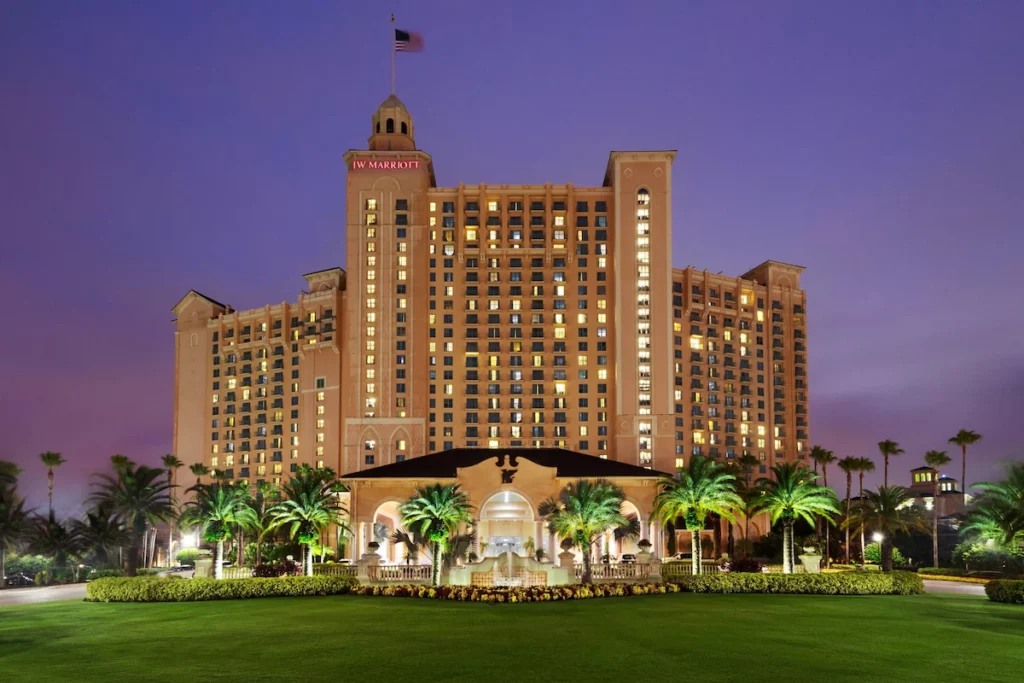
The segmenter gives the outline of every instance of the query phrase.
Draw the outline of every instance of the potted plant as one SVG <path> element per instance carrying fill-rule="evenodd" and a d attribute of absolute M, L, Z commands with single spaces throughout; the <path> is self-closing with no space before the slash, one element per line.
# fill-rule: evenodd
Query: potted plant
<path fill-rule="evenodd" d="M 652 555 L 650 551 L 652 547 L 651 542 L 646 538 L 640 540 L 637 544 L 639 551 L 637 554 L 637 562 L 641 564 L 646 564 L 650 562 Z"/>

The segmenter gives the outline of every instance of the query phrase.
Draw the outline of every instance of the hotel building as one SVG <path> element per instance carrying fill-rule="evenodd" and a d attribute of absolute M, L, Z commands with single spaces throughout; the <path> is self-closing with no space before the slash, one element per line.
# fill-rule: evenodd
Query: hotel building
<path fill-rule="evenodd" d="M 727 460 L 751 453 L 764 473 L 777 459 L 802 460 L 808 452 L 806 303 L 798 266 L 768 260 L 737 277 L 673 266 L 672 171 L 675 151 L 612 151 L 600 185 L 436 185 L 432 156 L 416 147 L 413 120 L 403 103 L 392 95 L 373 113 L 367 148 L 346 152 L 346 265 L 305 274 L 306 286 L 295 302 L 240 311 L 192 290 L 175 307 L 174 452 L 187 464 L 202 462 L 242 481 L 279 480 L 301 464 L 330 467 L 352 479 L 377 468 L 452 449 L 564 449 L 641 468 L 672 473 L 696 453 Z"/>

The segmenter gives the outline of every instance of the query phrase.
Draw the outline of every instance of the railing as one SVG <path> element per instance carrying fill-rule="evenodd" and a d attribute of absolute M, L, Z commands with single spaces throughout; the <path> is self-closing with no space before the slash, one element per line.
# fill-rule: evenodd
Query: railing
<path fill-rule="evenodd" d="M 431 581 L 431 565 L 387 565 L 385 566 L 370 566 L 366 567 L 368 578 L 374 582 L 394 582 L 403 583 L 413 581 Z"/>
<path fill-rule="evenodd" d="M 356 576 L 357 569 L 355 565 L 345 564 L 313 564 L 313 574 L 316 576 L 333 576 L 353 578 Z"/>
<path fill-rule="evenodd" d="M 253 574 L 253 567 L 222 567 L 222 577 L 225 579 L 252 578 Z"/>
<path fill-rule="evenodd" d="M 689 576 L 693 575 L 693 569 L 692 562 L 688 560 L 675 561 L 667 562 L 662 565 L 661 572 L 662 577 L 667 580 L 680 576 Z M 700 567 L 700 574 L 717 574 L 721 572 L 721 568 L 716 560 L 702 560 Z"/>
<path fill-rule="evenodd" d="M 651 569 L 649 564 L 601 564 L 591 564 L 591 580 L 618 581 L 646 581 L 650 575 Z M 583 567 L 577 563 L 574 567 L 575 578 L 581 579 Z"/>

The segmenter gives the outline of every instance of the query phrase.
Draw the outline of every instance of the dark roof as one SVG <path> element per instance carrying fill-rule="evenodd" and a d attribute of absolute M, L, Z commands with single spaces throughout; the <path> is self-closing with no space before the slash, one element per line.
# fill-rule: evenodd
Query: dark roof
<path fill-rule="evenodd" d="M 456 448 L 344 475 L 342 479 L 415 478 L 456 478 L 458 469 L 471 467 L 489 459 L 496 459 L 506 456 L 528 460 L 543 467 L 555 467 L 558 477 L 568 478 L 659 477 L 665 473 L 621 462 L 604 459 L 570 450 L 550 448 L 523 448 L 501 449 L 475 448 Z M 510 460 L 505 459 L 506 466 L 511 466 Z"/>
<path fill-rule="evenodd" d="M 913 472 L 927 470 L 932 472 L 935 468 L 928 466 L 919 466 L 921 467 L 914 468 L 909 471 Z"/>

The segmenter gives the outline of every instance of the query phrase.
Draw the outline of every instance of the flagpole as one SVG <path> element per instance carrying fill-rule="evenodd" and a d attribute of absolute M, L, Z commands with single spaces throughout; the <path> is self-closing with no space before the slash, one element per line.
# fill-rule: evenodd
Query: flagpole
<path fill-rule="evenodd" d="M 393 13 L 391 15 L 391 27 L 390 40 L 392 49 L 391 62 L 391 94 L 395 95 L 395 53 L 396 55 L 395 46 L 395 17 Z"/>

